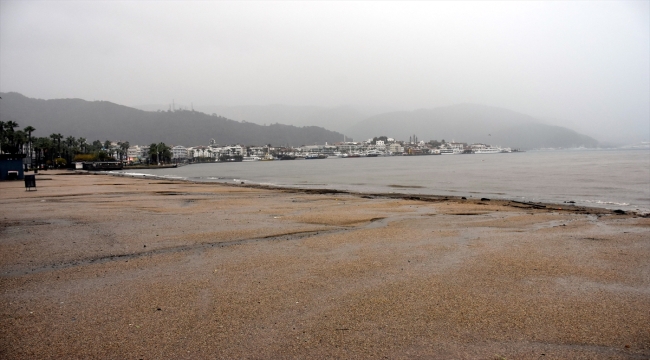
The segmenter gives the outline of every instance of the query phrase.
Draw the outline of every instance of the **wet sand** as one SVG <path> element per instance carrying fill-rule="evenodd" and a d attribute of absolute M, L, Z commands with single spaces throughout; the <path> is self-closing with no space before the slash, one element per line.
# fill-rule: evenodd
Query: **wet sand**
<path fill-rule="evenodd" d="M 37 176 L 37 191 L 25 192 L 22 182 L 0 182 L 0 359 L 118 358 L 122 359 L 309 358 L 556 359 L 650 359 L 650 219 L 631 214 L 619 215 L 605 210 L 577 209 L 559 205 L 542 207 L 506 202 L 435 198 L 409 199 L 336 193 L 301 192 L 96 175 L 61 175 L 50 171 Z"/>

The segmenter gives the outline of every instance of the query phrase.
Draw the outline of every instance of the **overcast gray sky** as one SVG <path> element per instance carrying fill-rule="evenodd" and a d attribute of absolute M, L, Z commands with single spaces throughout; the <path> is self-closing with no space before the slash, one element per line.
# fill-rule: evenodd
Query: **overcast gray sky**
<path fill-rule="evenodd" d="M 0 91 L 16 91 L 30 97 L 106 100 L 125 105 L 164 104 L 171 102 L 211 105 L 255 105 L 274 104 L 336 106 L 342 104 L 389 107 L 407 110 L 468 102 L 502 107 L 553 120 L 603 140 L 650 140 L 650 10 L 648 1 L 624 2 L 529 2 L 321 2 L 53 1 L 1 1 L 0 6 Z"/>

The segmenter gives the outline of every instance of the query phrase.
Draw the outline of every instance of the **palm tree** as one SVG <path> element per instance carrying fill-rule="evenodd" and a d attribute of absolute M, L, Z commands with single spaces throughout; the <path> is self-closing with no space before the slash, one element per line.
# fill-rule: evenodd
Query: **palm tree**
<path fill-rule="evenodd" d="M 53 151 L 53 142 L 50 138 L 46 137 L 40 137 L 35 139 L 34 146 L 36 151 L 37 163 L 37 168 L 39 164 L 41 164 L 42 160 L 46 158 L 46 154 L 52 155 Z"/>
<path fill-rule="evenodd" d="M 9 121 L 5 123 L 5 126 L 7 130 L 7 132 L 12 133 L 14 132 L 14 128 L 18 127 L 19 126 L 16 122 L 12 121 Z"/>
<path fill-rule="evenodd" d="M 77 140 L 72 136 L 68 136 L 65 141 L 66 146 L 67 163 L 70 164 L 72 163 L 72 159 L 77 151 Z"/>
<path fill-rule="evenodd" d="M 124 154 L 126 155 L 127 161 L 129 160 L 128 157 L 128 150 L 130 146 L 130 143 L 128 141 L 120 143 L 120 146 Z"/>
<path fill-rule="evenodd" d="M 100 140 L 96 140 L 92 142 L 92 143 L 89 150 L 95 153 L 97 153 L 102 150 L 103 146 L 101 141 Z"/>
<path fill-rule="evenodd" d="M 159 160 L 161 156 L 164 151 L 164 150 L 166 146 L 163 142 L 159 142 L 156 147 L 158 152 L 158 158 Z M 163 161 L 164 163 L 164 159 L 163 157 Z"/>
<path fill-rule="evenodd" d="M 0 153 L 2 153 L 2 148 L 5 143 L 5 137 L 6 133 L 5 128 L 6 124 L 4 121 L 0 121 Z"/>
<path fill-rule="evenodd" d="M 58 146 L 58 157 L 62 156 L 61 155 L 61 146 L 60 144 L 63 137 L 60 133 L 58 134 L 54 134 L 54 133 L 50 135 L 50 137 L 52 140 L 57 142 Z"/>
<path fill-rule="evenodd" d="M 15 143 L 14 128 L 18 127 L 17 123 L 13 121 L 9 121 L 5 122 L 0 122 L 0 149 L 3 149 L 3 152 L 8 153 L 15 153 L 18 151 L 15 147 Z"/>
<path fill-rule="evenodd" d="M 15 153 L 23 153 L 25 149 L 24 148 L 25 143 L 26 145 L 27 139 L 27 135 L 24 131 L 20 130 L 13 132 L 13 148 Z"/>
<path fill-rule="evenodd" d="M 82 137 L 80 137 L 78 141 L 79 141 L 80 149 L 81 153 L 85 154 L 86 152 L 87 143 L 86 145 L 86 139 Z"/>
<path fill-rule="evenodd" d="M 40 167 L 39 166 L 42 153 L 43 149 L 45 148 L 43 140 L 45 138 L 36 138 L 33 145 L 34 149 L 35 155 L 36 168 Z"/>
<path fill-rule="evenodd" d="M 154 154 L 156 157 L 156 163 L 160 162 L 159 161 L 158 155 L 157 144 L 153 143 L 152 143 L 149 148 L 149 154 L 150 158 L 153 158 Z"/>

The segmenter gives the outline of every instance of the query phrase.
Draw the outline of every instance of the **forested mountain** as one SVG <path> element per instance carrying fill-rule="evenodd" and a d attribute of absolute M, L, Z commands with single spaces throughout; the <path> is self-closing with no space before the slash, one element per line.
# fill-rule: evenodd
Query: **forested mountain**
<path fill-rule="evenodd" d="M 266 126 L 245 122 L 239 122 L 220 116 L 209 115 L 195 111 L 185 110 L 152 112 L 139 110 L 105 101 L 87 101 L 79 99 L 61 99 L 45 100 L 29 98 L 17 93 L 0 93 L 0 121 L 15 121 L 22 127 L 30 125 L 36 128 L 34 136 L 47 136 L 52 133 L 58 133 L 90 139 L 121 141 L 128 141 L 132 144 L 148 144 L 161 141 L 170 144 L 179 144 L 187 146 L 206 145 L 212 137 L 220 144 L 233 144 L 256 145 L 271 144 L 275 146 L 286 145 L 297 146 L 309 144 L 342 141 L 342 134 L 314 126 L 298 127 L 279 124 L 270 124 Z"/>
<path fill-rule="evenodd" d="M 128 141 L 132 144 L 145 144 L 160 142 L 189 146 L 205 144 L 213 137 L 219 144 L 231 144 L 260 145 L 264 144 L 297 146 L 318 143 L 332 143 L 342 141 L 345 135 L 319 127 L 337 124 L 340 129 L 346 123 L 351 126 L 344 133 L 358 141 L 383 135 L 400 140 L 408 140 L 411 135 L 416 135 L 419 140 L 453 140 L 471 143 L 478 142 L 507 147 L 526 149 L 549 147 L 597 147 L 599 141 L 564 127 L 548 125 L 533 117 L 505 109 L 472 104 L 465 104 L 421 110 L 384 113 L 358 121 L 361 114 L 351 107 L 330 108 L 308 107 L 294 107 L 278 105 L 264 106 L 249 106 L 222 108 L 229 114 L 238 116 L 242 122 L 232 120 L 216 114 L 211 115 L 191 110 L 161 111 L 144 111 L 104 101 L 87 101 L 79 99 L 65 99 L 43 100 L 29 98 L 17 93 L 0 93 L 0 121 L 15 121 L 22 127 L 29 125 L 36 127 L 35 136 L 47 136 L 53 132 L 90 139 Z M 288 124 L 297 122 L 312 123 L 319 126 L 296 127 Z M 243 119 L 254 119 L 257 124 Z"/>
<path fill-rule="evenodd" d="M 345 133 L 356 138 L 368 138 L 384 135 L 398 139 L 408 139 L 412 135 L 416 135 L 418 139 L 428 141 L 432 139 L 450 141 L 454 140 L 471 143 L 479 142 L 493 145 L 526 149 L 550 147 L 595 147 L 599 144 L 597 140 L 564 127 L 548 125 L 530 116 L 505 109 L 472 104 L 462 104 L 451 106 L 418 110 L 387 113 L 371 117 L 349 128 Z"/>
<path fill-rule="evenodd" d="M 298 126 L 317 126 L 344 133 L 350 126 L 376 114 L 382 113 L 384 111 L 372 110 L 360 110 L 351 106 L 326 107 L 310 106 L 293 106 L 277 104 L 271 105 L 214 106 L 196 106 L 196 109 L 209 114 L 215 113 L 233 120 L 251 122 L 262 125 L 276 123 Z M 136 107 L 143 110 L 165 110 L 169 107 L 162 105 L 143 105 Z"/>

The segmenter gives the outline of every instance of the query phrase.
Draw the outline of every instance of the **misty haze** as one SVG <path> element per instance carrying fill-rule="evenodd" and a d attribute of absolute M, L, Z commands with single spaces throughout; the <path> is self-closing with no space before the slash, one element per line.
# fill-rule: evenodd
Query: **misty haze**
<path fill-rule="evenodd" d="M 219 2 L 161 3 L 135 2 L 108 3 L 4 1 L 0 3 L 0 92 L 15 92 L 38 99 L 78 98 L 90 101 L 100 100 L 147 110 L 168 110 L 173 101 L 183 107 L 240 121 L 317 126 L 344 133 L 351 124 L 382 113 L 426 109 L 462 104 L 475 104 L 511 110 L 538 119 L 542 124 L 562 126 L 610 145 L 623 145 L 650 140 L 650 98 L 648 2 L 561 2 L 505 3 L 488 2 L 378 3 L 223 3 Z M 359 141 L 388 133 L 345 134 Z M 314 106 L 325 110 L 314 115 Z"/>

